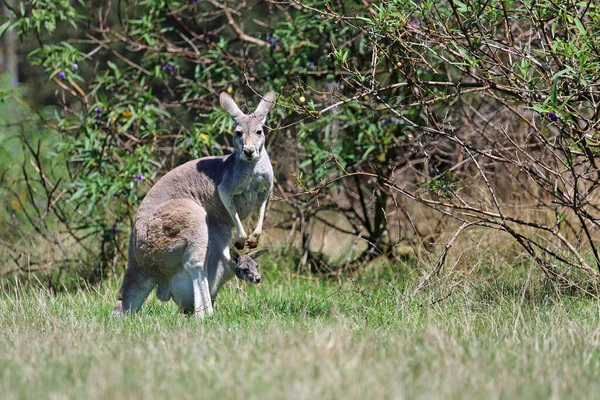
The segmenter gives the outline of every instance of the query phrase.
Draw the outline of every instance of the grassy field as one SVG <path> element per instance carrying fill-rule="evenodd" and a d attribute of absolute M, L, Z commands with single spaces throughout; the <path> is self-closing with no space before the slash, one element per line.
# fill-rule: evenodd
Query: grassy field
<path fill-rule="evenodd" d="M 600 390 L 600 300 L 589 296 L 561 294 L 531 278 L 522 287 L 502 281 L 471 280 L 444 287 L 412 295 L 415 279 L 399 273 L 380 276 L 373 274 L 352 280 L 324 282 L 271 269 L 263 273 L 264 282 L 257 287 L 235 282 L 221 292 L 214 316 L 202 321 L 179 315 L 175 306 L 150 300 L 139 315 L 122 319 L 109 317 L 116 293 L 116 281 L 101 288 L 51 296 L 42 289 L 13 289 L 0 295 L 0 391 L 2 398 L 210 398 L 223 399 L 258 398 L 306 399 L 499 398 L 596 398 Z"/>

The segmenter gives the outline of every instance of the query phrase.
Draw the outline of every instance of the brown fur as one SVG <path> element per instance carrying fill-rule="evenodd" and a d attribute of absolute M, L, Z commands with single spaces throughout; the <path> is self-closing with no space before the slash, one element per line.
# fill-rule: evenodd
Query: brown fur
<path fill-rule="evenodd" d="M 175 244 L 179 243 L 189 233 L 193 233 L 202 230 L 206 222 L 202 217 L 193 211 L 193 207 L 186 203 L 190 200 L 172 200 L 160 207 L 152 214 L 152 218 L 148 220 L 145 231 L 145 236 L 138 235 L 136 239 L 140 251 L 144 252 L 147 254 L 165 253 Z"/>

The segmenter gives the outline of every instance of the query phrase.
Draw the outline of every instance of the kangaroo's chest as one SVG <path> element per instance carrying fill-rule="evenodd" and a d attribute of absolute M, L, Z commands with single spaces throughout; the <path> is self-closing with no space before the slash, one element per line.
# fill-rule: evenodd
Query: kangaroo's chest
<path fill-rule="evenodd" d="M 268 176 L 266 175 L 255 174 L 247 179 L 247 181 L 237 189 L 233 195 L 233 199 L 237 212 L 241 219 L 247 218 L 253 210 L 261 193 L 269 192 L 272 184 Z"/>

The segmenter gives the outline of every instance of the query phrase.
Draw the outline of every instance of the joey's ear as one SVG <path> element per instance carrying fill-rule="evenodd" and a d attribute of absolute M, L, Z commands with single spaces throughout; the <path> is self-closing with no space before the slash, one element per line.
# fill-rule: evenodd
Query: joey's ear
<path fill-rule="evenodd" d="M 254 113 L 254 114 L 263 124 L 265 120 L 268 113 L 272 108 L 275 104 L 276 97 L 276 93 L 271 90 L 262 99 Z"/>
<path fill-rule="evenodd" d="M 259 250 L 255 250 L 246 254 L 246 255 L 255 260 L 259 257 L 269 251 L 267 250 L 269 249 L 261 249 Z"/>
<path fill-rule="evenodd" d="M 230 256 L 231 258 L 236 264 L 239 263 L 240 257 L 241 259 L 241 254 L 233 247 L 231 247 L 230 250 Z"/>
<path fill-rule="evenodd" d="M 225 92 L 220 92 L 220 103 L 223 108 L 233 119 L 237 121 L 240 117 L 244 115 L 244 114 L 237 105 L 231 96 Z"/>

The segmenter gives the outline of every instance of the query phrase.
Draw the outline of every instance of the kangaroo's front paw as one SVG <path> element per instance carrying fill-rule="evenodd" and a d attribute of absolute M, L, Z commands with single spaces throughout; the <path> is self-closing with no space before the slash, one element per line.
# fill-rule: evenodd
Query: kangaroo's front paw
<path fill-rule="evenodd" d="M 259 242 L 260 235 L 258 235 L 252 234 L 248 239 L 246 242 L 247 246 L 251 249 L 253 249 L 257 247 Z"/>
<path fill-rule="evenodd" d="M 246 240 L 246 238 L 239 237 L 237 238 L 236 238 L 234 242 L 234 246 L 239 250 L 243 250 L 245 246 Z"/>

